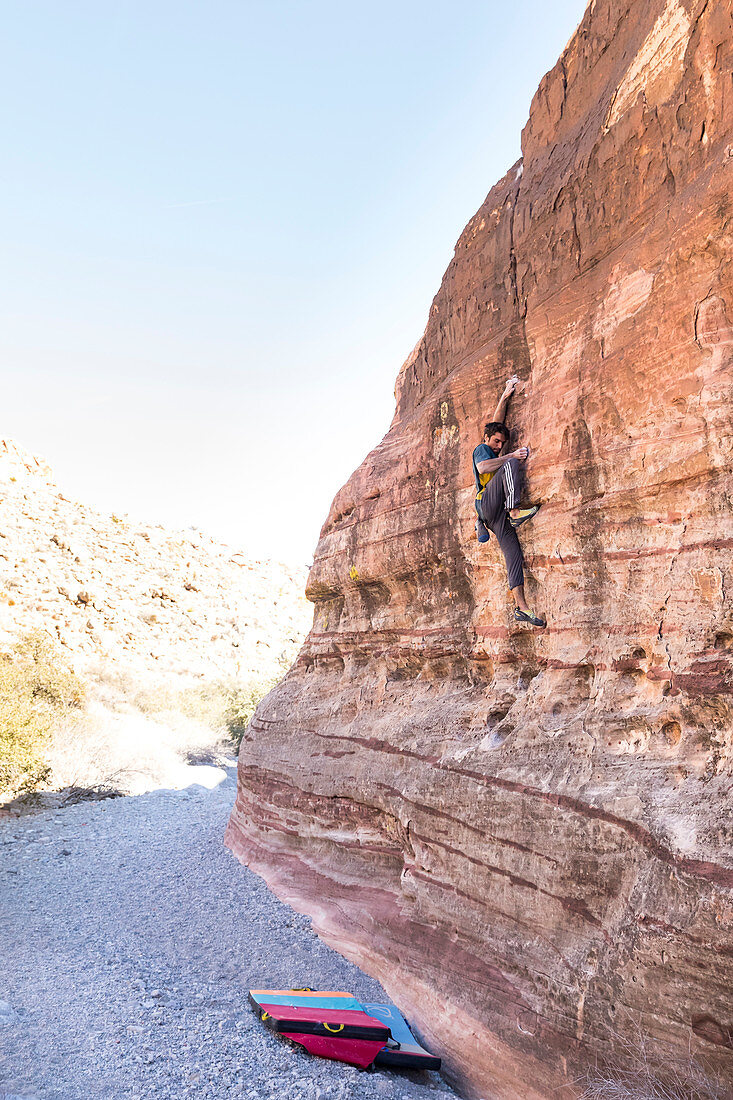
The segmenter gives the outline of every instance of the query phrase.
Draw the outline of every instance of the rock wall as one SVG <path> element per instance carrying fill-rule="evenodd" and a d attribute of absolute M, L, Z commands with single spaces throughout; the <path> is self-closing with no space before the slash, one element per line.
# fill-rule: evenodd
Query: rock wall
<path fill-rule="evenodd" d="M 494 188 L 465 229 L 431 308 L 425 334 L 398 375 L 396 415 L 387 435 L 338 494 L 324 526 L 307 588 L 315 609 L 313 628 L 294 668 L 259 708 L 241 748 L 238 797 L 226 837 L 230 847 L 296 907 L 311 914 L 323 937 L 375 975 L 434 1045 L 467 1095 L 524 1099 L 579 1095 L 582 1072 L 598 1060 L 630 1065 L 639 1033 L 656 1057 L 699 1057 L 725 1092 L 733 1081 L 733 910 L 731 661 L 733 657 L 731 475 L 733 85 L 730 4 L 711 0 L 592 1 L 577 32 L 536 93 L 522 138 L 523 157 Z M 516 438 L 532 444 L 528 496 L 545 503 L 536 521 L 522 528 L 530 602 L 549 616 L 543 633 L 515 625 L 498 546 L 475 541 L 470 456 L 507 376 L 517 373 L 523 384 L 508 413 Z"/>

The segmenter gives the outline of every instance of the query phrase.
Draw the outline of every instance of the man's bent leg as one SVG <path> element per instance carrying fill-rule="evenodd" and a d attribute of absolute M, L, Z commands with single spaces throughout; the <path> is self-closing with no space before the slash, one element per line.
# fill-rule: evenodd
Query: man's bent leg
<path fill-rule="evenodd" d="M 517 459 L 511 458 L 502 468 L 505 484 L 505 508 L 514 521 L 513 526 L 519 526 L 535 515 L 539 506 L 524 509 L 520 508 L 520 500 L 522 488 L 522 476 L 523 472 Z"/>
<path fill-rule="evenodd" d="M 496 472 L 484 489 L 478 505 L 479 515 L 487 527 L 493 529 L 496 520 L 509 510 L 517 507 L 520 499 L 522 473 L 519 461 L 512 457 Z"/>

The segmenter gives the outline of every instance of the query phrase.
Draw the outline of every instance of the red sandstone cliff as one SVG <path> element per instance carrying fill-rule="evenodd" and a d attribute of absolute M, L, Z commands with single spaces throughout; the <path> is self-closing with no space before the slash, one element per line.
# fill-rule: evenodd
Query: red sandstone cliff
<path fill-rule="evenodd" d="M 639 1028 L 661 1054 L 693 1051 L 721 1081 L 733 1082 L 733 856 L 731 834 L 733 591 L 731 485 L 733 85 L 730 5 L 722 0 L 592 0 L 576 35 L 538 89 L 523 136 L 523 158 L 494 188 L 464 231 L 433 304 L 424 337 L 398 375 L 396 418 L 385 438 L 338 494 L 321 536 L 307 589 L 315 608 L 314 626 L 296 665 L 260 707 L 241 748 L 238 795 L 226 842 L 281 895 L 311 915 L 325 938 L 374 973 L 436 1046 L 468 1095 L 520 1099 L 576 1095 L 583 1067 L 615 1050 Z M 497 545 L 475 542 L 470 454 L 508 374 L 527 383 L 510 408 L 509 422 L 534 449 L 528 468 L 532 498 L 546 502 L 535 523 L 522 528 L 531 602 L 549 615 L 542 634 L 514 625 Z"/>

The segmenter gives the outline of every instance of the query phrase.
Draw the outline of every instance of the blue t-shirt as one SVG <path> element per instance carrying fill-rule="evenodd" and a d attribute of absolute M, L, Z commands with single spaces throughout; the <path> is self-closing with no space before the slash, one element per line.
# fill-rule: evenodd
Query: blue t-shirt
<path fill-rule="evenodd" d="M 480 499 L 484 488 L 495 474 L 491 472 L 480 474 L 477 468 L 477 463 L 499 457 L 489 445 L 482 443 L 475 448 L 473 452 L 473 470 L 475 479 L 477 496 L 476 499 Z"/>

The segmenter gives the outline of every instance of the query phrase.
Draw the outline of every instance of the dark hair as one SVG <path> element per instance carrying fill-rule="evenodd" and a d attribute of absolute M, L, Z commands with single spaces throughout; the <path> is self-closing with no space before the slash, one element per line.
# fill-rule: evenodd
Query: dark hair
<path fill-rule="evenodd" d="M 506 443 L 510 438 L 510 434 L 505 424 L 500 422 L 488 422 L 484 428 L 484 437 L 493 435 L 496 432 L 501 432 Z"/>

